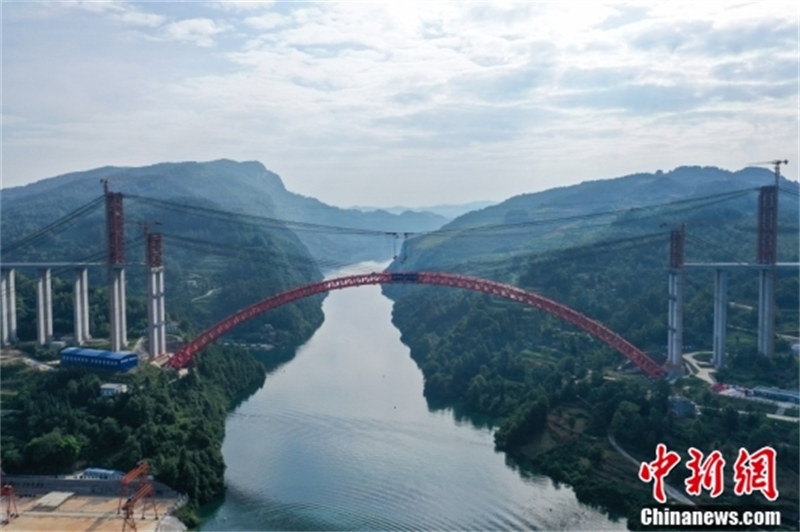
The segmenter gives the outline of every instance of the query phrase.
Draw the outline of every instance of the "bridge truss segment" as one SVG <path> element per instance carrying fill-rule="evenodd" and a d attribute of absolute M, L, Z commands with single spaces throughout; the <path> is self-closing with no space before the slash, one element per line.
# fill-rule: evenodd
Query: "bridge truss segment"
<path fill-rule="evenodd" d="M 652 379 L 663 378 L 667 373 L 661 366 L 632 344 L 619 335 L 598 322 L 571 308 L 540 295 L 511 285 L 470 276 L 438 272 L 372 272 L 329 279 L 295 288 L 262 300 L 235 313 L 209 328 L 179 350 L 169 361 L 169 365 L 177 369 L 185 367 L 195 355 L 221 336 L 240 324 L 269 310 L 296 300 L 331 291 L 359 286 L 385 284 L 419 284 L 445 286 L 470 290 L 506 298 L 547 312 L 581 329 L 602 341 L 630 360 Z"/>

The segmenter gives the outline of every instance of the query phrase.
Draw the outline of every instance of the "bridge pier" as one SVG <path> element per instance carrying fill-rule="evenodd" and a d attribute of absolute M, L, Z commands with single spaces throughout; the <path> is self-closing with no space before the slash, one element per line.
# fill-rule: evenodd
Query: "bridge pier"
<path fill-rule="evenodd" d="M 127 333 L 125 303 L 125 271 L 123 267 L 116 265 L 109 269 L 110 280 L 109 283 L 110 331 L 111 351 L 122 351 L 127 344 Z"/>
<path fill-rule="evenodd" d="M 674 371 L 682 374 L 683 321 L 683 292 L 684 278 L 683 271 L 670 271 L 668 280 L 669 286 L 668 325 L 668 366 Z"/>
<path fill-rule="evenodd" d="M 775 273 L 773 267 L 765 267 L 759 271 L 759 294 L 758 317 L 758 352 L 763 355 L 770 356 L 774 353 L 775 315 L 774 292 Z"/>
<path fill-rule="evenodd" d="M 0 312 L 3 314 L 0 317 L 0 345 L 5 346 L 17 341 L 17 321 L 16 304 L 15 281 L 15 270 L 12 268 L 1 269 L 0 276 Z"/>
<path fill-rule="evenodd" d="M 75 269 L 74 282 L 74 294 L 73 298 L 74 306 L 74 335 L 76 344 L 81 345 L 91 338 L 89 323 L 88 281 L 88 269 L 84 267 Z"/>
<path fill-rule="evenodd" d="M 148 277 L 148 338 L 150 355 L 154 357 L 162 354 L 166 352 L 166 329 L 164 291 L 164 267 L 149 268 Z"/>
<path fill-rule="evenodd" d="M 148 317 L 148 338 L 150 355 L 155 357 L 166 352 L 166 327 L 163 252 L 163 241 L 161 233 L 147 233 L 146 261 L 148 266 L 147 293 Z"/>
<path fill-rule="evenodd" d="M 714 314 L 713 337 L 713 352 L 712 363 L 718 369 L 722 369 L 725 365 L 726 336 L 727 328 L 727 271 L 720 269 L 716 269 L 715 274 L 714 297 Z"/>
<path fill-rule="evenodd" d="M 683 227 L 679 230 L 672 230 L 670 236 L 670 267 L 668 281 L 668 336 L 667 343 L 668 349 L 667 366 L 674 375 L 682 376 L 683 372 L 682 356 L 683 342 L 683 314 L 684 292 L 684 254 L 685 228 Z"/>
<path fill-rule="evenodd" d="M 776 185 L 762 187 L 759 194 L 758 213 L 757 262 L 764 267 L 759 271 L 758 348 L 759 353 L 766 356 L 772 356 L 774 349 L 775 315 L 775 266 L 777 258 L 778 187 L 778 169 L 776 165 Z"/>
<path fill-rule="evenodd" d="M 41 346 L 47 345 L 49 341 L 53 338 L 52 296 L 52 291 L 51 272 L 50 268 L 43 268 L 38 270 L 37 287 L 37 343 Z"/>

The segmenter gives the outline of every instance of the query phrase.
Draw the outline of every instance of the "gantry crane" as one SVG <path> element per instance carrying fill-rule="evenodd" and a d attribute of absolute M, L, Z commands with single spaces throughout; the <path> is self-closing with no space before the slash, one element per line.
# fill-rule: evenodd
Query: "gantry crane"
<path fill-rule="evenodd" d="M 134 532 L 136 528 L 135 518 L 133 516 L 136 503 L 146 497 L 148 497 L 153 509 L 155 515 L 155 519 L 159 519 L 157 509 L 153 495 L 153 489 L 148 472 L 148 465 L 146 461 L 140 461 L 137 466 L 121 478 L 121 491 L 117 514 L 124 512 L 124 518 L 122 531 L 124 532 L 129 525 Z M 129 496 L 128 491 L 130 486 L 133 482 L 137 482 L 137 488 L 135 493 Z M 147 504 L 146 501 L 142 508 L 142 515 L 141 519 L 145 519 L 145 515 Z"/>
<path fill-rule="evenodd" d="M 18 516 L 18 511 L 15 492 L 13 488 L 14 487 L 9 484 L 1 486 L 0 491 L 0 496 L 5 497 L 5 516 L 2 523 L 6 523 Z"/>

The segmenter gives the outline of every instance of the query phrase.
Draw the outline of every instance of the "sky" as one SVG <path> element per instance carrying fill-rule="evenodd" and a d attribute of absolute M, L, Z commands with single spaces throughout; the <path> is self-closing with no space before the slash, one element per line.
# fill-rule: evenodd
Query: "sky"
<path fill-rule="evenodd" d="M 490 2 L 20 2 L 2 1 L 2 187 L 11 187 L 70 172 L 105 166 L 141 166 L 167 161 L 258 160 L 282 178 L 288 189 L 335 205 L 412 206 L 491 200 L 597 179 L 697 165 L 737 170 L 756 162 L 788 158 L 782 172 L 793 180 L 798 176 L 800 9 L 798 2 Z"/>

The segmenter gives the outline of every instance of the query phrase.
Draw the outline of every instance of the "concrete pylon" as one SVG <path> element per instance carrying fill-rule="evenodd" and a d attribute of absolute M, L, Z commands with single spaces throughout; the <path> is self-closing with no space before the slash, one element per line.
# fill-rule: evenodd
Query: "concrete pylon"
<path fill-rule="evenodd" d="M 667 364 L 671 373 L 678 376 L 683 374 L 682 354 L 683 346 L 683 315 L 684 293 L 684 252 L 685 228 L 683 227 L 679 230 L 672 230 L 670 236 L 670 267 L 668 279 L 668 336 L 667 343 L 668 351 Z"/>
<path fill-rule="evenodd" d="M 88 271 L 86 267 L 75 268 L 73 301 L 74 303 L 74 335 L 76 344 L 81 345 L 91 338 L 89 330 L 89 315 L 88 292 Z"/>
<path fill-rule="evenodd" d="M 0 316 L 0 343 L 4 346 L 8 345 L 17 341 L 17 325 L 16 304 L 15 281 L 15 271 L 13 268 L 3 269 L 0 273 L 0 312 L 2 312 L 2 316 Z"/>
<path fill-rule="evenodd" d="M 52 296 L 51 271 L 49 267 L 38 270 L 37 287 L 37 343 L 42 346 L 47 345 L 49 341 L 53 338 Z"/>
<path fill-rule="evenodd" d="M 728 303 L 727 292 L 727 271 L 718 268 L 715 272 L 714 297 L 713 353 L 712 360 L 713 365 L 718 369 L 722 369 L 725 365 L 726 338 L 727 326 L 727 307 Z"/>
<path fill-rule="evenodd" d="M 111 280 L 109 284 L 110 328 L 111 351 L 120 351 L 124 349 L 127 344 L 125 303 L 125 271 L 123 267 L 117 266 L 110 269 Z"/>

